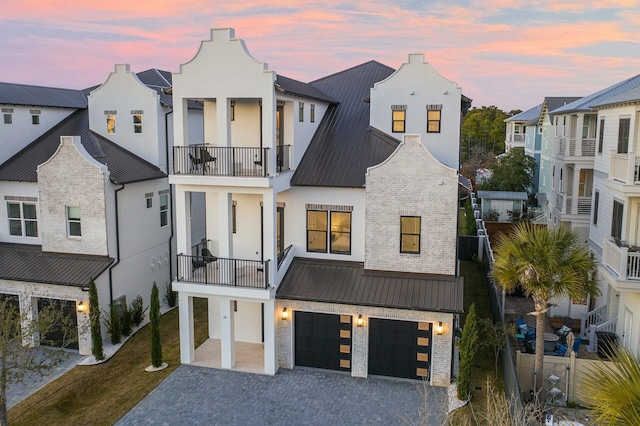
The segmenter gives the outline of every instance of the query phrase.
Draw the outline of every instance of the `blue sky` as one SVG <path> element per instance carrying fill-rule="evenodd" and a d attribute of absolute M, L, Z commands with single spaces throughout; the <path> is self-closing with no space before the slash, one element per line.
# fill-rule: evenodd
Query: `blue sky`
<path fill-rule="evenodd" d="M 88 0 L 72 4 L 58 0 L 23 0 L 8 3 L 0 9 L 0 81 L 60 87 L 83 88 L 104 82 L 116 63 L 129 63 L 135 72 L 153 67 L 173 71 L 194 56 L 201 40 L 208 39 L 210 28 L 233 27 L 256 59 L 267 62 L 278 73 L 304 81 L 310 81 L 372 59 L 396 68 L 406 61 L 409 53 L 421 53 L 444 76 L 458 83 L 475 106 L 494 105 L 505 110 L 530 108 L 541 102 L 544 96 L 583 96 L 640 73 L 640 0 L 398 0 L 394 1 L 370 0 L 359 1 L 331 0 L 308 2 L 289 0 L 237 0 L 233 3 L 207 0 L 104 1 Z"/>

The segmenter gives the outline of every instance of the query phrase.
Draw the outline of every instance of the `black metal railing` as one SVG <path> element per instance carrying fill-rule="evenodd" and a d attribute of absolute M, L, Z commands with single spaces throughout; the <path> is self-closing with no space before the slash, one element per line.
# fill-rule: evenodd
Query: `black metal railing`
<path fill-rule="evenodd" d="M 211 176 L 241 176 L 264 177 L 268 176 L 268 156 L 269 148 L 241 147 L 220 147 L 205 145 L 193 145 L 189 146 L 174 146 L 174 174 L 204 175 Z M 288 168 L 288 154 L 286 159 Z"/>
<path fill-rule="evenodd" d="M 277 259 L 277 269 L 280 269 L 280 267 L 283 262 L 286 258 L 288 254 L 292 247 L 292 245 L 289 245 L 289 246 L 279 253 Z"/>
<path fill-rule="evenodd" d="M 194 256 L 178 254 L 178 280 L 203 284 L 207 284 L 240 287 L 257 288 L 265 289 L 269 287 L 268 271 L 270 260 L 262 261 L 222 258 L 211 256 Z"/>

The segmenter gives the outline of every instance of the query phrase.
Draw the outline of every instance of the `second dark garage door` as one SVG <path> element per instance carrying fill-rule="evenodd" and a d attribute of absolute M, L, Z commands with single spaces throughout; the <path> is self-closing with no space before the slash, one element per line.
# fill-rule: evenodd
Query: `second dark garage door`
<path fill-rule="evenodd" d="M 431 323 L 369 318 L 369 340 L 368 373 L 372 375 L 378 375 L 416 379 L 428 378 L 430 368 Z"/>
<path fill-rule="evenodd" d="M 295 327 L 295 365 L 343 371 L 351 371 L 351 316 L 296 311 L 294 315 Z"/>

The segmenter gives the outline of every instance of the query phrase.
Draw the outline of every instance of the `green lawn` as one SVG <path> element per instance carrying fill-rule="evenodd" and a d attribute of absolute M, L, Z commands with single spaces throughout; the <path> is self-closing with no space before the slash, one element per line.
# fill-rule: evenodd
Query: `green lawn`
<path fill-rule="evenodd" d="M 159 372 L 148 373 L 143 370 L 151 364 L 150 349 L 150 327 L 146 326 L 133 335 L 112 358 L 103 364 L 92 366 L 78 366 L 73 369 L 9 410 L 9 422 L 16 425 L 49 424 L 73 424 L 110 425 L 114 423 L 134 406 L 152 390 L 179 365 L 179 341 L 178 310 L 174 309 L 162 316 L 160 327 L 164 361 L 169 363 L 169 367 Z M 207 337 L 207 304 L 205 299 L 194 299 L 195 315 L 196 345 L 200 345 Z"/>

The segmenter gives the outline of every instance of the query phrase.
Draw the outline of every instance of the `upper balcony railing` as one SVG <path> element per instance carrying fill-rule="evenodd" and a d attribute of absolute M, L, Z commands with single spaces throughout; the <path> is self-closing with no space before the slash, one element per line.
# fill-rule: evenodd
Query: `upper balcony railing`
<path fill-rule="evenodd" d="M 188 146 L 174 146 L 174 174 L 189 175 L 256 177 L 269 177 L 269 148 L 243 147 L 220 147 L 208 145 L 192 145 Z M 290 164 L 289 157 L 290 145 L 276 146 L 276 172 L 289 171 Z"/>
<path fill-rule="evenodd" d="M 630 246 L 618 240 L 614 240 L 610 238 L 604 238 L 602 264 L 615 273 L 621 281 L 626 281 L 631 282 L 624 288 L 631 289 L 640 290 L 640 247 L 634 246 Z"/>
<path fill-rule="evenodd" d="M 561 214 L 584 215 L 590 215 L 591 211 L 591 205 L 592 201 L 590 196 L 580 196 L 576 197 L 557 192 L 556 195 L 556 202 L 555 207 Z"/>
<path fill-rule="evenodd" d="M 556 144 L 557 148 L 556 153 L 561 156 L 591 157 L 595 156 L 595 152 L 596 142 L 595 138 L 585 138 L 578 140 L 574 137 L 556 136 Z"/>
<path fill-rule="evenodd" d="M 625 153 L 619 154 L 614 151 L 611 154 L 609 177 L 617 181 L 627 184 L 633 184 L 635 185 L 640 184 L 640 157 L 636 157 L 635 153 Z"/>
<path fill-rule="evenodd" d="M 193 256 L 180 254 L 177 256 L 178 264 L 178 280 L 181 281 L 202 284 L 265 289 L 269 287 L 269 281 L 268 274 L 270 260 L 262 261 L 237 259 L 219 258 L 215 256 Z"/>

